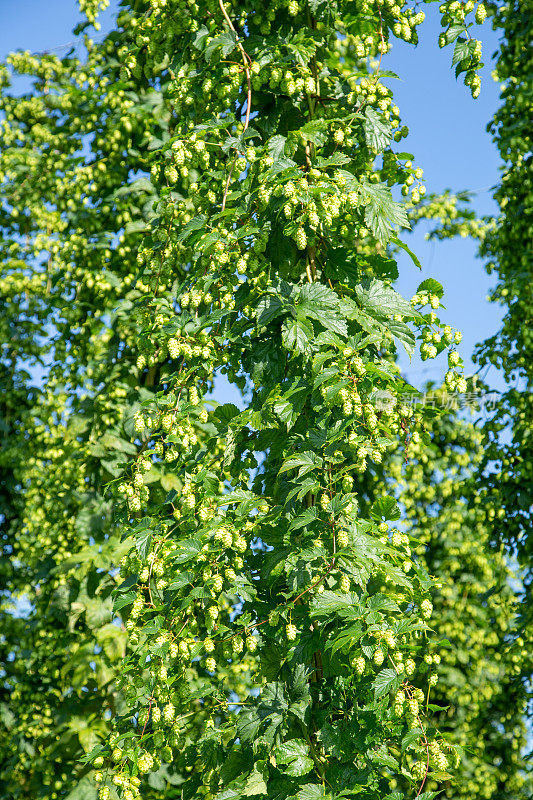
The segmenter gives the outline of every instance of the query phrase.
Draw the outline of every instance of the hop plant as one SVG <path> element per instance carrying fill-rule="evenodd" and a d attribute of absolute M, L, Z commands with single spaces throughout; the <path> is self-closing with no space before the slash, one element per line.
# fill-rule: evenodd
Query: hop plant
<path fill-rule="evenodd" d="M 295 641 L 297 636 L 297 629 L 295 625 L 290 623 L 286 625 L 286 636 L 288 641 Z"/>

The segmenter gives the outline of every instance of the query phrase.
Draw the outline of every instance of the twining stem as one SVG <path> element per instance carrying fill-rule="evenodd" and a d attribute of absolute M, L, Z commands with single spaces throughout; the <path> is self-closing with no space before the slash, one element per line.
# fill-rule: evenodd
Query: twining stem
<path fill-rule="evenodd" d="M 249 66 L 252 62 L 250 57 L 246 52 L 240 42 L 237 39 L 236 43 L 238 48 L 241 53 L 243 61 L 247 82 L 247 100 L 244 127 L 243 133 L 248 129 L 251 111 L 252 91 L 251 74 Z M 237 32 L 223 4 L 223 0 L 219 0 L 219 5 L 226 21 L 229 27 L 237 37 Z M 224 211 L 233 172 L 233 164 L 226 182 L 222 205 L 222 211 Z"/>

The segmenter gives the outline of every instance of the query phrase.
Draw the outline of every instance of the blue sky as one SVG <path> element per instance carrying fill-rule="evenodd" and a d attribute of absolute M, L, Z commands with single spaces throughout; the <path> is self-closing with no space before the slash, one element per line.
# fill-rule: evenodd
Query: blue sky
<path fill-rule="evenodd" d="M 382 61 L 382 68 L 394 70 L 402 79 L 387 81 L 394 90 L 396 101 L 411 132 L 401 147 L 415 155 L 415 165 L 423 167 L 428 192 L 468 189 L 477 191 L 475 206 L 479 213 L 487 214 L 496 211 L 489 188 L 499 180 L 499 156 L 485 127 L 499 104 L 499 87 L 491 78 L 491 56 L 497 46 L 496 36 L 487 24 L 479 29 L 486 65 L 482 72 L 483 84 L 480 98 L 474 101 L 460 79 L 456 81 L 451 65 L 452 48 L 439 49 L 437 43 L 440 18 L 437 3 L 425 7 L 427 18 L 419 30 L 421 42 L 418 47 L 395 41 L 392 52 Z M 407 257 L 401 257 L 399 289 L 406 295 L 412 294 L 420 281 L 427 277 L 435 277 L 444 285 L 445 321 L 461 330 L 464 338 L 460 349 L 467 367 L 471 367 L 470 356 L 475 344 L 498 329 L 502 314 L 500 307 L 486 302 L 487 291 L 492 284 L 477 256 L 475 243 L 465 240 L 430 243 L 425 241 L 423 231 L 419 229 L 407 239 L 423 265 L 422 274 Z M 0 0 L 0 58 L 11 50 L 20 48 L 34 51 L 55 50 L 59 53 L 73 39 L 71 30 L 80 18 L 76 0 Z M 429 378 L 439 380 L 446 368 L 444 357 L 425 363 L 414 360 L 410 365 L 406 357 L 401 362 L 409 379 L 419 387 Z M 118 2 L 111 0 L 111 7 L 101 16 L 102 30 L 96 35 L 99 39 L 111 26 Z M 492 370 L 486 379 L 496 388 L 503 388 L 500 377 Z"/>

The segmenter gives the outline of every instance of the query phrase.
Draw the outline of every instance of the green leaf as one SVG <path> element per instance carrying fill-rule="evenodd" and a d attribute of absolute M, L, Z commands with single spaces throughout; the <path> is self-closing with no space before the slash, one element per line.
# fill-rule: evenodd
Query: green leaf
<path fill-rule="evenodd" d="M 426 292 L 437 295 L 440 298 L 442 298 L 444 294 L 444 290 L 442 285 L 436 280 L 431 278 L 428 278 L 421 282 L 417 288 L 416 292 Z"/>
<path fill-rule="evenodd" d="M 85 612 L 85 618 L 88 626 L 92 629 L 100 628 L 105 623 L 109 622 L 112 616 L 112 602 L 111 598 L 106 598 L 105 600 L 98 598 L 87 598 L 84 600 Z"/>
<path fill-rule="evenodd" d="M 219 430 L 224 430 L 233 419 L 241 413 L 237 406 L 232 403 L 227 403 L 217 406 L 213 413 L 213 419 Z"/>
<path fill-rule="evenodd" d="M 387 752 L 386 745 L 380 748 L 371 752 L 370 757 L 371 762 L 385 766 L 394 771 L 398 771 L 399 767 L 399 764 L 397 760 Z"/>
<path fill-rule="evenodd" d="M 209 35 L 208 29 L 202 25 L 196 33 L 192 44 L 195 48 L 202 51 L 205 45 L 205 42 Z"/>
<path fill-rule="evenodd" d="M 175 475 L 171 473 L 167 473 L 162 475 L 161 474 L 160 482 L 162 487 L 166 492 L 170 492 L 172 490 L 178 491 L 181 487 L 181 482 L 179 478 Z"/>
<path fill-rule="evenodd" d="M 182 229 L 178 237 L 178 241 L 182 242 L 186 241 L 193 232 L 201 229 L 205 226 L 207 219 L 205 215 L 198 215 L 189 221 Z"/>
<path fill-rule="evenodd" d="M 411 329 L 406 323 L 402 321 L 388 320 L 384 325 L 396 339 L 401 342 L 410 357 L 414 352 L 416 344 L 416 340 L 414 332 Z"/>
<path fill-rule="evenodd" d="M 460 38 L 456 42 L 454 49 L 452 60 L 452 66 L 458 64 L 463 61 L 468 61 L 470 57 L 470 53 L 469 44 L 467 40 Z"/>
<path fill-rule="evenodd" d="M 307 494 L 315 492 L 319 487 L 318 481 L 309 476 L 302 481 L 298 481 L 297 486 L 287 494 L 286 503 L 288 503 L 295 495 L 300 500 Z"/>
<path fill-rule="evenodd" d="M 446 32 L 446 40 L 448 44 L 452 43 L 454 41 L 462 34 L 467 34 L 467 27 L 463 24 L 457 24 L 455 25 L 451 25 Z"/>
<path fill-rule="evenodd" d="M 223 465 L 224 469 L 228 469 L 234 461 L 236 453 L 236 443 L 237 441 L 235 432 L 233 430 L 229 429 L 226 435 L 224 450 Z"/>
<path fill-rule="evenodd" d="M 252 771 L 248 777 L 242 792 L 243 796 L 250 796 L 266 794 L 267 790 L 268 771 L 266 761 L 260 761 L 255 763 Z"/>
<path fill-rule="evenodd" d="M 385 184 L 371 184 L 364 181 L 361 185 L 362 198 L 365 203 L 365 222 L 378 240 L 384 245 L 390 240 L 393 227 L 397 225 L 406 228 L 410 228 L 405 205 L 393 200 L 390 188 Z"/>
<path fill-rule="evenodd" d="M 422 266 L 418 258 L 408 246 L 397 237 L 398 236 L 393 235 L 390 240 L 395 246 L 400 248 L 404 250 L 411 258 L 414 264 L 421 270 Z"/>
<path fill-rule="evenodd" d="M 333 280 L 338 280 L 350 286 L 354 285 L 361 276 L 358 259 L 354 258 L 353 253 L 345 248 L 330 248 L 327 252 L 325 266 L 326 275 Z"/>
<path fill-rule="evenodd" d="M 253 711 L 244 711 L 239 715 L 237 723 L 237 734 L 242 742 L 246 743 L 254 740 L 258 733 L 261 725 L 261 719 L 255 710 Z"/>
<path fill-rule="evenodd" d="M 310 610 L 310 615 L 317 617 L 331 617 L 334 613 L 341 612 L 343 616 L 355 618 L 359 610 L 359 602 L 356 594 L 341 594 L 330 590 L 326 590 L 312 599 Z"/>
<path fill-rule="evenodd" d="M 127 639 L 127 631 L 112 623 L 108 623 L 96 631 L 96 639 L 99 645 L 102 646 L 105 653 L 112 662 L 124 657 L 126 649 Z"/>
<path fill-rule="evenodd" d="M 396 691 L 400 686 L 402 679 L 394 669 L 383 669 L 377 675 L 372 684 L 372 687 L 376 700 L 391 691 Z"/>
<path fill-rule="evenodd" d="M 320 157 L 320 156 L 316 158 L 316 163 L 318 167 L 341 166 L 351 162 L 351 160 L 349 156 L 340 152 L 334 153 L 330 156 L 326 158 Z M 353 183 L 353 176 L 349 176 L 351 177 Z"/>
<path fill-rule="evenodd" d="M 410 303 L 391 287 L 382 281 L 374 278 L 363 281 L 355 290 L 356 295 L 363 308 L 373 315 L 384 316 L 398 314 L 408 318 L 411 318 L 416 315 Z"/>
<path fill-rule="evenodd" d="M 280 474 L 299 467 L 298 477 L 301 477 L 306 474 L 322 467 L 323 463 L 322 459 L 315 453 L 311 451 L 305 451 L 291 456 L 283 462 L 283 464 L 279 471 Z"/>
<path fill-rule="evenodd" d="M 319 514 L 317 506 L 312 506 L 304 511 L 302 514 L 300 514 L 292 520 L 288 530 L 297 530 L 302 527 L 307 526 L 311 524 L 318 518 Z"/>
<path fill-rule="evenodd" d="M 343 628 L 339 635 L 334 638 L 329 640 L 326 646 L 326 649 L 330 649 L 332 654 L 333 654 L 340 650 L 343 652 L 348 652 L 355 647 L 357 643 L 364 633 L 360 623 L 356 623 L 356 624 Z"/>
<path fill-rule="evenodd" d="M 92 777 L 86 774 L 76 785 L 72 791 L 66 796 L 65 800 L 97 800 L 98 792 L 96 785 L 93 781 Z"/>
<path fill-rule="evenodd" d="M 385 610 L 393 612 L 399 612 L 400 608 L 395 600 L 381 593 L 377 593 L 368 599 L 367 603 L 367 607 L 375 611 L 381 610 Z"/>
<path fill-rule="evenodd" d="M 297 131 L 299 136 L 303 137 L 307 140 L 313 142 L 318 147 L 322 147 L 328 141 L 327 120 L 323 119 L 319 119 L 315 120 L 312 120 L 308 122 Z"/>
<path fill-rule="evenodd" d="M 282 158 L 285 154 L 286 137 L 281 135 L 276 135 L 269 139 L 267 144 L 269 155 L 276 161 Z"/>
<path fill-rule="evenodd" d="M 392 136 L 392 128 L 390 124 L 382 119 L 374 109 L 367 105 L 365 113 L 364 131 L 366 143 L 369 148 L 377 153 L 382 152 L 390 143 Z"/>
<path fill-rule="evenodd" d="M 136 537 L 135 544 L 139 556 L 142 561 L 146 560 L 149 551 L 151 546 L 152 536 L 152 532 L 149 530 L 145 530 Z"/>
<path fill-rule="evenodd" d="M 293 402 L 284 399 L 275 402 L 272 407 L 273 412 L 278 416 L 282 423 L 286 425 L 288 431 L 292 428 L 298 417 L 302 409 L 294 406 Z"/>
<path fill-rule="evenodd" d="M 126 223 L 124 230 L 125 234 L 143 232 L 148 229 L 148 223 L 144 220 L 133 220 Z"/>
<path fill-rule="evenodd" d="M 310 772 L 313 767 L 313 763 L 312 759 L 308 757 L 309 748 L 305 741 L 298 739 L 292 739 L 278 746 L 274 752 L 277 764 L 286 766 L 284 772 L 293 777 L 300 777 Z"/>
<path fill-rule="evenodd" d="M 314 335 L 312 324 L 304 320 L 289 319 L 284 322 L 282 329 L 282 337 L 283 345 L 289 350 L 294 350 L 302 354 L 308 352 L 310 348 L 310 343 Z"/>
<path fill-rule="evenodd" d="M 371 516 L 377 521 L 386 520 L 395 520 L 400 518 L 400 511 L 396 501 L 393 497 L 384 496 L 375 501 L 372 505 L 370 511 Z"/>
<path fill-rule="evenodd" d="M 325 311 L 330 311 L 338 308 L 339 300 L 337 293 L 335 291 L 321 283 L 315 282 L 316 283 L 307 284 L 303 286 L 300 292 L 299 300 L 305 308 L 314 309 L 319 308 Z"/>
<path fill-rule="evenodd" d="M 283 313 L 285 305 L 279 297 L 274 295 L 268 295 L 259 301 L 256 312 L 258 326 L 266 326 L 274 319 Z"/>
<path fill-rule="evenodd" d="M 297 166 L 296 162 L 289 158 L 281 156 L 275 160 L 273 166 L 268 170 L 267 177 L 270 179 L 274 178 L 277 174 L 290 170 L 289 175 L 293 175 L 295 170 L 292 168 L 296 168 Z"/>
<path fill-rule="evenodd" d="M 337 313 L 339 308 L 339 299 L 337 294 L 332 289 L 316 282 L 305 286 L 301 290 L 297 306 L 299 316 L 303 312 L 305 316 L 315 319 L 323 325 L 326 329 L 343 336 L 347 336 L 347 328 L 345 320 Z"/>
<path fill-rule="evenodd" d="M 423 730 L 418 727 L 409 730 L 407 734 L 402 738 L 401 750 L 404 752 L 412 746 L 417 744 L 423 734 Z"/>
<path fill-rule="evenodd" d="M 190 539 L 179 542 L 179 547 L 173 554 L 172 558 L 173 562 L 178 564 L 185 563 L 196 558 L 201 549 L 202 545 L 201 541 L 198 539 Z"/>
<path fill-rule="evenodd" d="M 220 48 L 222 52 L 222 56 L 225 58 L 235 49 L 237 37 L 233 31 L 227 31 L 215 37 L 207 44 L 204 53 L 207 61 L 211 61 L 215 52 Z"/>
<path fill-rule="evenodd" d="M 310 784 L 306 784 L 300 788 L 296 795 L 297 800 L 323 800 L 326 796 L 325 788 L 321 785 Z"/>
<path fill-rule="evenodd" d="M 220 792 L 215 795 L 215 800 L 239 800 L 242 795 L 240 784 L 238 784 L 235 788 L 231 787 L 227 787 Z"/>

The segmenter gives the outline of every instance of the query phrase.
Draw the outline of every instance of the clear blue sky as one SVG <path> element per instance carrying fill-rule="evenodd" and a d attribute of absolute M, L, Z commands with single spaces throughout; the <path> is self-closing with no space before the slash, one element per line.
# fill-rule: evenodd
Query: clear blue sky
<path fill-rule="evenodd" d="M 438 192 L 448 188 L 477 190 L 476 208 L 481 214 L 495 211 L 489 188 L 499 180 L 499 158 L 485 127 L 499 104 L 499 88 L 490 77 L 492 54 L 497 46 L 496 37 L 488 25 L 480 29 L 486 66 L 482 72 L 483 84 L 480 98 L 474 101 L 460 79 L 456 82 L 451 65 L 452 47 L 439 50 L 437 43 L 440 16 L 437 3 L 425 7 L 427 18 L 419 30 L 421 41 L 418 47 L 395 41 L 392 53 L 383 59 L 382 69 L 393 69 L 402 79 L 387 82 L 392 86 L 405 123 L 410 127 L 411 133 L 401 146 L 415 155 L 415 163 L 424 169 L 428 192 Z M 445 288 L 446 322 L 462 330 L 464 338 L 460 350 L 468 366 L 474 345 L 499 328 L 502 309 L 485 301 L 491 283 L 475 253 L 475 243 L 463 240 L 427 243 L 420 228 L 410 238 L 410 244 L 424 266 L 421 274 L 407 257 L 401 259 L 399 289 L 406 295 L 412 294 L 420 281 L 427 277 L 436 277 Z M 71 29 L 80 19 L 76 0 L 0 0 L 0 57 L 17 48 L 39 51 L 59 48 L 72 41 Z M 444 358 L 425 363 L 414 361 L 411 366 L 405 357 L 401 362 L 410 380 L 419 387 L 427 378 L 440 379 L 446 368 Z M 94 36 L 100 38 L 111 26 L 119 2 L 112 0 L 110 8 L 101 16 L 102 31 Z M 502 382 L 493 370 L 487 378 L 495 388 L 502 388 Z"/>

